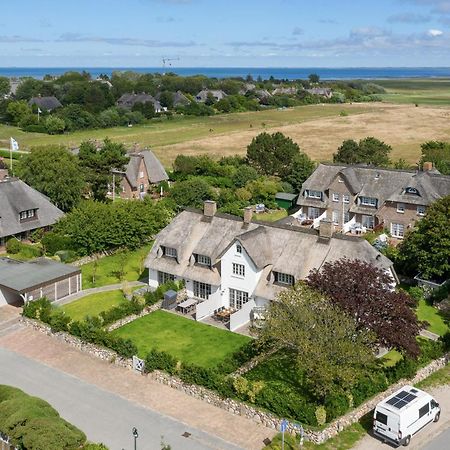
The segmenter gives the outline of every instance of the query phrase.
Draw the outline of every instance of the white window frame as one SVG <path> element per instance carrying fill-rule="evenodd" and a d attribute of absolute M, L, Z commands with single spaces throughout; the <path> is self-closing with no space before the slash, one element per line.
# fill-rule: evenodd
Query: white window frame
<path fill-rule="evenodd" d="M 230 288 L 229 291 L 229 297 L 230 307 L 239 310 L 249 301 L 249 295 L 247 292 L 234 289 Z"/>
<path fill-rule="evenodd" d="M 339 224 L 339 211 L 335 210 L 333 210 L 332 213 L 332 220 L 333 224 Z"/>
<path fill-rule="evenodd" d="M 195 259 L 196 259 L 196 263 L 200 265 L 211 267 L 211 258 L 208 256 L 200 254 L 196 254 Z"/>
<path fill-rule="evenodd" d="M 23 220 L 27 218 L 27 211 L 23 211 L 21 212 L 20 212 L 19 216 L 20 220 Z"/>
<path fill-rule="evenodd" d="M 308 191 L 308 198 L 318 199 L 322 199 L 322 193 L 321 191 L 309 190 Z"/>
<path fill-rule="evenodd" d="M 362 225 L 363 226 L 368 229 L 373 229 L 375 220 L 373 216 L 367 215 L 362 215 L 361 221 Z"/>
<path fill-rule="evenodd" d="M 425 216 L 426 211 L 426 207 L 422 205 L 418 205 L 417 208 L 417 215 L 421 216 Z"/>
<path fill-rule="evenodd" d="M 241 254 L 242 254 L 242 248 L 241 244 L 237 243 L 236 246 L 236 253 Z"/>
<path fill-rule="evenodd" d="M 321 216 L 320 208 L 310 207 L 308 207 L 308 219 L 310 220 L 314 220 Z"/>
<path fill-rule="evenodd" d="M 28 210 L 27 213 L 27 218 L 31 218 L 35 216 L 35 212 L 32 208 L 31 210 Z"/>
<path fill-rule="evenodd" d="M 295 279 L 292 275 L 284 273 L 279 272 L 275 272 L 275 281 L 276 283 L 288 286 L 293 286 L 295 283 Z"/>
<path fill-rule="evenodd" d="M 347 203 L 346 204 L 350 203 L 350 196 L 347 194 L 343 194 L 343 203 Z"/>
<path fill-rule="evenodd" d="M 164 256 L 170 257 L 173 258 L 177 258 L 177 251 L 175 248 L 169 247 L 165 247 L 164 245 L 163 250 Z"/>
<path fill-rule="evenodd" d="M 344 215 L 343 217 L 344 223 L 346 223 L 350 221 L 350 212 L 348 211 L 344 211 Z"/>
<path fill-rule="evenodd" d="M 204 300 L 207 300 L 211 294 L 212 293 L 212 289 L 210 284 L 205 283 L 196 281 L 194 281 L 193 286 L 193 293 L 194 297 Z"/>
<path fill-rule="evenodd" d="M 334 193 L 333 192 L 332 197 L 333 202 L 339 202 L 340 198 L 340 197 L 339 193 Z"/>
<path fill-rule="evenodd" d="M 403 239 L 404 237 L 405 228 L 404 224 L 395 223 L 391 223 L 391 235 L 396 238 Z"/>
<path fill-rule="evenodd" d="M 364 206 L 369 206 L 376 207 L 377 203 L 377 199 L 376 198 L 361 196 L 360 199 L 360 204 Z"/>
<path fill-rule="evenodd" d="M 232 263 L 232 271 L 233 275 L 241 277 L 245 277 L 245 266 L 242 264 L 236 263 Z"/>
<path fill-rule="evenodd" d="M 405 214 L 403 213 L 405 213 L 405 204 L 403 203 L 397 203 L 397 213 Z"/>
<path fill-rule="evenodd" d="M 175 276 L 169 273 L 164 272 L 162 271 L 158 271 L 158 283 L 159 285 L 167 283 L 169 281 L 173 281 L 175 280 Z"/>

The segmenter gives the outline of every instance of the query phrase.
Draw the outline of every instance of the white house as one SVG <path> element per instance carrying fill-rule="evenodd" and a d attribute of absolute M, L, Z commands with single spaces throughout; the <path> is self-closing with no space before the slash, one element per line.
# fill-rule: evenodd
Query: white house
<path fill-rule="evenodd" d="M 363 260 L 391 272 L 395 280 L 392 262 L 380 253 L 365 240 L 356 237 L 333 234 L 333 224 L 324 220 L 319 231 L 284 225 L 252 222 L 252 209 L 246 208 L 243 219 L 231 215 L 216 213 L 216 202 L 206 201 L 203 211 L 189 209 L 178 214 L 171 223 L 157 235 L 153 248 L 146 260 L 146 266 L 149 270 L 149 285 L 155 287 L 169 280 L 184 280 L 189 297 L 197 301 L 195 319 L 201 320 L 212 315 L 223 307 L 235 310 L 230 317 L 229 329 L 234 330 L 247 323 L 273 300 L 280 291 L 307 277 L 312 269 L 321 267 L 324 263 L 344 257 Z"/>

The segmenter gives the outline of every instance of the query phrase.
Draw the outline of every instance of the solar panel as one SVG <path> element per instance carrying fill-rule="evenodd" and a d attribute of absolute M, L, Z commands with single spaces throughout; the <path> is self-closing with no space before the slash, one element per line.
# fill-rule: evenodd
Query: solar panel
<path fill-rule="evenodd" d="M 388 404 L 398 409 L 401 409 L 407 405 L 412 401 L 418 397 L 406 391 L 402 391 L 398 393 L 393 397 L 387 401 L 387 405 Z"/>

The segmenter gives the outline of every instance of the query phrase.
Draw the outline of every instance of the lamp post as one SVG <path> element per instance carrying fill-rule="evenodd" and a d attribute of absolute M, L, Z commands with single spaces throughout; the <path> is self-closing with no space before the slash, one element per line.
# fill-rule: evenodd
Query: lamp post
<path fill-rule="evenodd" d="M 137 448 L 137 438 L 139 437 L 138 430 L 134 427 L 133 426 L 132 432 L 134 439 L 134 450 L 138 449 Z"/>

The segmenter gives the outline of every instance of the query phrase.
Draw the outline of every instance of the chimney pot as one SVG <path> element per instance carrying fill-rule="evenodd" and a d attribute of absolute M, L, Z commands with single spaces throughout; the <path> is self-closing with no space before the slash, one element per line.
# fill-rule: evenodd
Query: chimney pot
<path fill-rule="evenodd" d="M 429 171 L 433 169 L 433 163 L 428 161 L 423 163 L 423 171 Z"/>
<path fill-rule="evenodd" d="M 251 223 L 253 214 L 253 209 L 251 206 L 247 206 L 249 207 L 244 208 L 244 224 L 248 224 L 247 225 Z"/>
<path fill-rule="evenodd" d="M 217 209 L 217 205 L 215 201 L 207 200 L 204 203 L 204 208 L 203 213 L 204 211 L 204 216 L 209 217 L 213 217 L 216 213 Z"/>
<path fill-rule="evenodd" d="M 327 239 L 331 239 L 332 236 L 334 231 L 334 227 L 332 221 L 327 219 L 323 219 L 320 221 L 319 228 L 319 237 L 322 238 Z"/>

